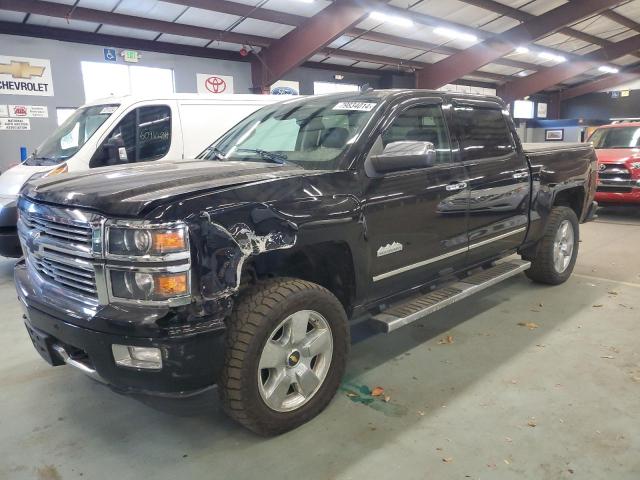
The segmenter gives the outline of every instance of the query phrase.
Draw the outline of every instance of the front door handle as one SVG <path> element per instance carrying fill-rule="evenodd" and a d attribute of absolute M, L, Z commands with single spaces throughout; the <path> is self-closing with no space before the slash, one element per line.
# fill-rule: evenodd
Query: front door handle
<path fill-rule="evenodd" d="M 446 190 L 449 191 L 456 191 L 465 189 L 467 187 L 467 183 L 465 182 L 455 182 L 446 186 Z"/>

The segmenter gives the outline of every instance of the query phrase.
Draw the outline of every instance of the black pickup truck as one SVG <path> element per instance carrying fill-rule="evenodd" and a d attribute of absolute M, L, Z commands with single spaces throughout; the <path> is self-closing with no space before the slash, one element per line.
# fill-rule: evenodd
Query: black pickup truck
<path fill-rule="evenodd" d="M 365 318 L 387 333 L 523 271 L 534 281 L 559 285 L 571 275 L 578 251 L 579 224 L 593 217 L 597 159 L 590 144 L 521 145 L 508 112 L 499 98 L 411 90 L 371 91 L 294 99 L 260 109 L 237 125 L 194 160 L 102 169 L 41 180 L 25 187 L 19 201 L 19 233 L 25 258 L 16 265 L 15 278 L 27 328 L 36 349 L 52 365 L 70 364 L 119 391 L 167 396 L 188 396 L 217 385 L 227 413 L 247 427 L 266 436 L 293 429 L 321 412 L 334 396 L 344 372 L 350 343 L 349 319 Z"/>

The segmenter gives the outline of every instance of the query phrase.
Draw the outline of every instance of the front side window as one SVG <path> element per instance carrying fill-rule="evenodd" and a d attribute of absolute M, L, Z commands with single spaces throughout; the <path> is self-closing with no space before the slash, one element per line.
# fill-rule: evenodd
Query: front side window
<path fill-rule="evenodd" d="M 25 165 L 53 165 L 58 164 L 70 158 L 77 153 L 80 149 L 93 135 L 96 131 L 118 108 L 118 104 L 100 105 L 81 108 L 76 110 L 63 122 L 61 126 L 38 147 L 33 155 L 26 160 Z"/>
<path fill-rule="evenodd" d="M 451 152 L 447 129 L 442 112 L 441 107 L 437 105 L 422 105 L 409 108 L 398 116 L 382 135 L 382 147 L 386 147 L 389 143 L 403 141 L 411 141 L 430 142 L 435 146 L 436 152 L 436 164 L 450 163 L 451 157 Z"/>
<path fill-rule="evenodd" d="M 204 151 L 198 158 L 238 161 L 293 163 L 310 170 L 336 170 L 347 150 L 356 140 L 378 106 L 380 98 L 359 95 L 339 97 L 316 97 L 292 101 L 262 108 L 244 120 Z"/>
<path fill-rule="evenodd" d="M 150 161 L 160 159 L 168 153 L 171 143 L 171 110 L 169 106 L 159 105 L 140 107 L 126 114 L 109 135 L 98 149 L 90 164 L 90 168 L 112 165 Z"/>
<path fill-rule="evenodd" d="M 501 110 L 497 109 L 479 108 L 466 106 L 455 108 L 455 115 L 457 120 L 463 160 L 474 160 L 500 157 L 511 153 L 515 150 L 511 133 Z"/>
<path fill-rule="evenodd" d="M 618 149 L 635 148 L 640 147 L 640 127 L 617 127 L 613 128 L 602 128 L 595 131 L 590 139 L 593 143 L 595 149 Z"/>

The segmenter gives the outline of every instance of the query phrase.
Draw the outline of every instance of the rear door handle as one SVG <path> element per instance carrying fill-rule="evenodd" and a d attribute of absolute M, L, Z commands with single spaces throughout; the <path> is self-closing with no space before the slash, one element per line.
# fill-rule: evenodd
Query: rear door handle
<path fill-rule="evenodd" d="M 467 183 L 465 182 L 456 182 L 450 184 L 446 186 L 446 190 L 449 191 L 456 191 L 465 189 L 467 187 Z"/>
<path fill-rule="evenodd" d="M 521 171 L 523 172 L 517 172 L 512 175 L 513 178 L 516 179 L 526 178 L 529 177 L 529 172 L 525 171 Z"/>

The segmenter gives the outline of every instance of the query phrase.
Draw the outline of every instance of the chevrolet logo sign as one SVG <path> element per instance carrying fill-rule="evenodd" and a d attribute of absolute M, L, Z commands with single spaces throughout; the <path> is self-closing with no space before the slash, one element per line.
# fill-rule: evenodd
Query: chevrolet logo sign
<path fill-rule="evenodd" d="M 30 79 L 33 77 L 42 77 L 42 76 L 46 67 L 34 66 L 27 62 L 18 62 L 12 61 L 8 64 L 0 64 L 0 74 L 10 74 L 13 78 Z"/>

